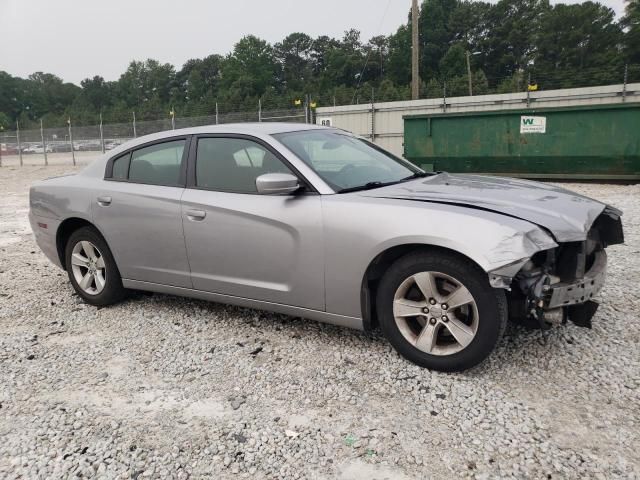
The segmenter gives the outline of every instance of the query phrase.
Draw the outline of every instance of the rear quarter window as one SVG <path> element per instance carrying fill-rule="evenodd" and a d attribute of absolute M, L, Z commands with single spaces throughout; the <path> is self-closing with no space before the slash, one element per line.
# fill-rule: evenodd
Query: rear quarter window
<path fill-rule="evenodd" d="M 124 180 L 128 179 L 129 166 L 130 162 L 130 153 L 126 153 L 113 161 L 112 173 L 111 178 L 118 180 Z"/>

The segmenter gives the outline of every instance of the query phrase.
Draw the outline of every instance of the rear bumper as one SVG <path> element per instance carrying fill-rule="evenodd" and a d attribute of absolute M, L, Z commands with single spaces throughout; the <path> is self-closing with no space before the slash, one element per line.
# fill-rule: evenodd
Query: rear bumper
<path fill-rule="evenodd" d="M 605 250 L 600 250 L 595 255 L 594 263 L 584 277 L 569 283 L 560 283 L 549 286 L 551 287 L 546 291 L 548 300 L 545 304 L 545 309 L 550 309 L 574 305 L 586 302 L 592 299 L 603 287 L 605 280 L 607 268 L 607 256 Z"/>
<path fill-rule="evenodd" d="M 48 259 L 58 267 L 63 268 L 61 264 L 57 249 L 56 239 L 56 235 L 60 222 L 59 220 L 52 219 L 36 215 L 30 212 L 29 217 L 30 224 L 36 240 L 36 242 Z"/>

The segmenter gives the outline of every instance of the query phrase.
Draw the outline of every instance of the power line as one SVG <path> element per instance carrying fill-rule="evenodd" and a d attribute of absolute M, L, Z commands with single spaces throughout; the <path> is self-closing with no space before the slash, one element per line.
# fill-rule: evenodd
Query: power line
<path fill-rule="evenodd" d="M 361 72 L 359 76 L 357 85 L 353 95 L 351 103 L 353 104 L 356 97 L 358 91 L 360 87 L 363 76 L 369 61 L 370 56 L 373 49 L 369 49 L 366 56 L 365 63 Z M 376 32 L 376 37 L 380 33 L 383 24 L 389 9 L 392 0 L 389 0 L 385 9 L 380 23 Z"/>

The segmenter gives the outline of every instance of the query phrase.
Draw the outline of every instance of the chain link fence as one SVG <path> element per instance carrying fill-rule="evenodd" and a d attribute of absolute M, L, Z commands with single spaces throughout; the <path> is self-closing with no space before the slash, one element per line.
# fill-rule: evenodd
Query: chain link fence
<path fill-rule="evenodd" d="M 305 106 L 298 108 L 248 111 L 240 112 L 218 113 L 211 115 L 187 117 L 176 117 L 159 120 L 143 121 L 136 121 L 134 113 L 129 123 L 103 124 L 87 126 L 75 126 L 71 123 L 68 127 L 31 129 L 0 132 L 0 166 L 47 165 L 52 164 L 85 163 L 133 138 L 168 130 L 216 124 L 280 121 L 303 123 L 312 123 L 313 115 L 311 109 Z"/>
<path fill-rule="evenodd" d="M 47 165 L 51 163 L 70 163 L 85 162 L 133 138 L 161 131 L 214 124 L 277 121 L 314 123 L 315 106 L 366 105 L 382 102 L 411 100 L 410 86 L 399 87 L 384 81 L 375 89 L 365 82 L 355 88 L 341 86 L 329 91 L 306 95 L 297 107 L 276 108 L 273 103 L 263 111 L 261 99 L 253 110 L 241 110 L 247 107 L 225 105 L 219 110 L 216 102 L 215 113 L 197 116 L 200 111 L 191 111 L 191 116 L 177 116 L 153 120 L 137 121 L 132 111 L 130 122 L 77 126 L 72 123 L 66 127 L 22 130 L 0 131 L 0 166 L 19 165 Z M 434 78 L 421 85 L 420 99 L 432 99 L 441 98 L 445 111 L 449 98 L 507 93 L 531 92 L 569 88 L 622 85 L 621 96 L 626 96 L 626 85 L 640 81 L 640 64 L 631 64 L 608 68 L 586 68 L 578 70 L 560 70 L 546 74 L 533 71 L 520 70 L 507 77 L 492 77 L 474 69 L 468 58 L 467 68 L 468 74 L 444 78 Z"/>

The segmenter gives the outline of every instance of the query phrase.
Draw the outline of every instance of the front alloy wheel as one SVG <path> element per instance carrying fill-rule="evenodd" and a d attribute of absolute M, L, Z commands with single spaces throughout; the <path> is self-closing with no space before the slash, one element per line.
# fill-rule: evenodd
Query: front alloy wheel
<path fill-rule="evenodd" d="M 477 305 L 470 291 L 458 280 L 442 272 L 418 272 L 405 280 L 398 288 L 394 297 L 394 316 L 397 327 L 407 341 L 423 352 L 434 355 L 448 355 L 461 351 L 472 342 L 477 332 L 479 319 Z"/>
<path fill-rule="evenodd" d="M 469 259 L 451 252 L 436 249 L 409 253 L 395 261 L 386 271 L 380 282 L 376 298 L 376 309 L 381 329 L 389 341 L 400 354 L 417 365 L 436 370 L 447 371 L 461 371 L 481 363 L 491 352 L 504 331 L 507 319 L 506 297 L 503 290 L 494 289 L 489 283 L 487 274 Z"/>

